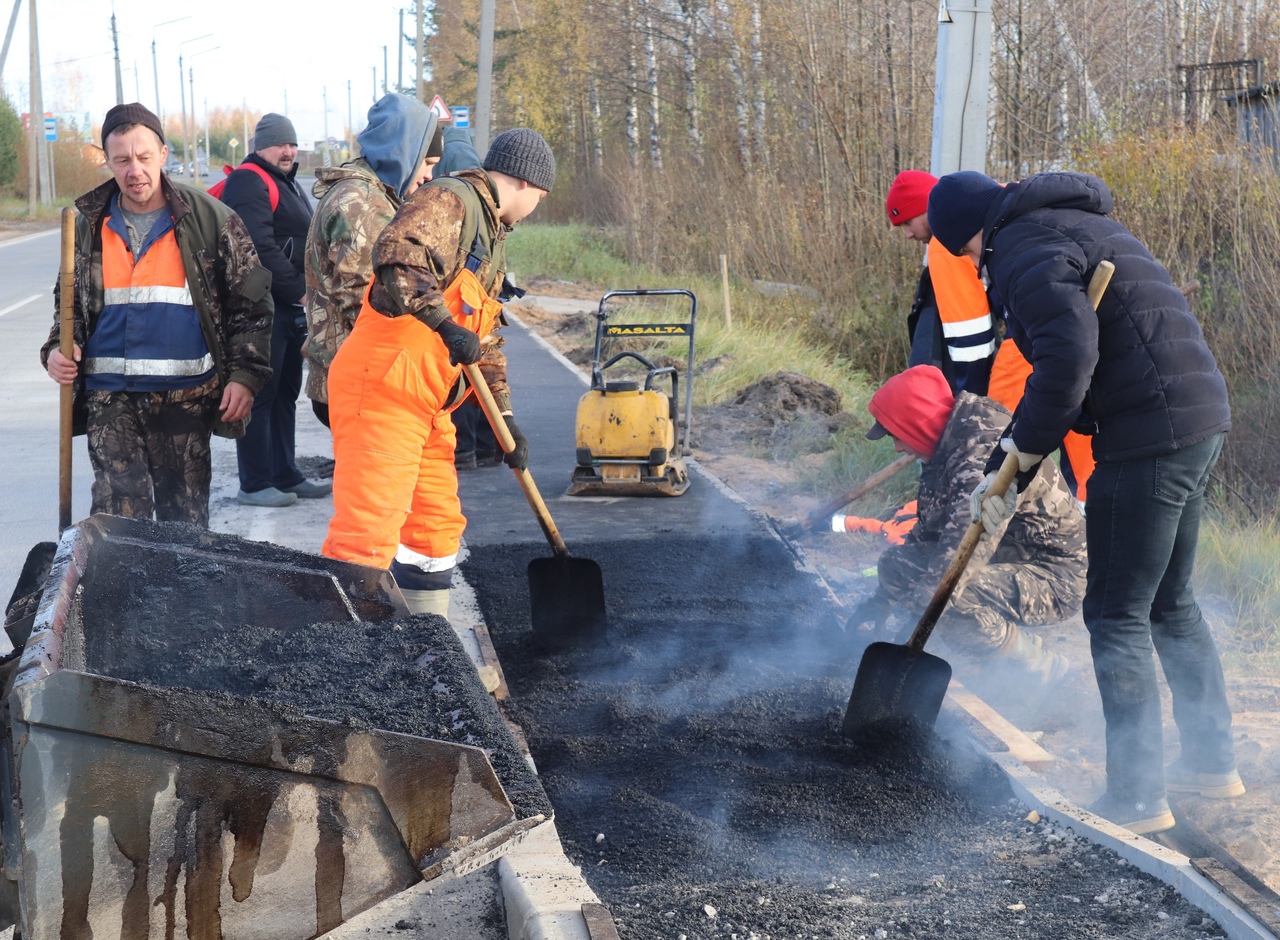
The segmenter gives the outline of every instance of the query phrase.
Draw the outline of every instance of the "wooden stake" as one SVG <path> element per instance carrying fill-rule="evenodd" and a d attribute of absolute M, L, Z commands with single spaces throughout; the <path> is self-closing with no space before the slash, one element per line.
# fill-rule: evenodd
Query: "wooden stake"
<path fill-rule="evenodd" d="M 720 255 L 724 303 L 724 312 L 726 328 L 732 330 L 732 324 L 728 276 L 727 257 L 724 253 Z"/>

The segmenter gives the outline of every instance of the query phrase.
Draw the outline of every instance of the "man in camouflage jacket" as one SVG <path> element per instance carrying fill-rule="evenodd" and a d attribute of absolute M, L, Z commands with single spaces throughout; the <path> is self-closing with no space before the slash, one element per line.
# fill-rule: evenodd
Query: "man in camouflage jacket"
<path fill-rule="evenodd" d="M 90 457 L 95 473 L 91 511 L 146 518 L 208 526 L 211 473 L 210 435 L 241 437 L 254 395 L 270 376 L 269 351 L 273 310 L 270 273 L 261 265 L 244 223 L 227 207 L 194 187 L 174 183 L 161 171 L 168 154 L 156 116 L 136 102 L 111 108 L 103 124 L 104 147 L 114 178 L 77 199 L 74 293 L 74 349 L 71 361 L 60 353 L 58 313 L 61 284 L 55 285 L 55 319 L 40 360 L 59 384 L 73 384 L 85 406 Z M 199 335 L 211 356 L 212 370 L 185 382 L 172 380 L 165 390 L 129 391 L 136 384 L 147 387 L 146 362 L 120 361 L 80 367 L 84 350 L 91 345 L 105 311 L 126 303 L 145 307 L 152 296 L 138 289 L 107 292 L 104 283 L 104 226 L 126 218 L 139 268 L 149 252 L 165 250 L 169 219 L 185 285 L 163 295 L 170 310 L 194 309 Z M 118 371 L 123 390 L 84 389 L 84 372 L 99 376 Z M 134 232 L 133 220 L 150 218 L 154 214 L 157 223 L 147 232 Z"/>
<path fill-rule="evenodd" d="M 367 125 L 358 136 L 361 156 L 338 167 L 318 169 L 312 194 L 319 200 L 308 233 L 304 258 L 307 295 L 305 306 L 309 332 L 303 352 L 310 364 L 306 389 L 318 418 L 328 427 L 328 371 L 336 353 L 351 331 L 373 274 L 373 244 L 407 197 L 432 177 L 433 167 L 440 162 L 443 144 L 437 115 L 415 98 L 390 92 L 369 108 Z"/>
<path fill-rule="evenodd" d="M 902 545 L 889 548 L 878 560 L 879 589 L 853 613 L 850 625 L 882 624 L 896 603 L 916 619 L 926 607 L 972 521 L 969 495 L 984 475 L 986 457 L 1010 421 L 1011 414 L 996 401 L 962 391 L 954 399 L 944 374 L 934 366 L 921 364 L 893 377 L 873 396 L 868 407 L 877 421 L 867 436 L 872 439 L 891 434 L 899 450 L 917 455 L 923 461 L 918 494 L 918 521 Z M 1079 611 L 1085 589 L 1085 521 L 1055 464 L 1045 460 L 1019 500 L 1017 509 L 1000 536 L 980 540 L 938 626 L 946 642 L 983 660 L 1004 662 L 1044 683 L 1064 677 L 1068 666 L 1064 656 L 1044 650 L 1040 638 L 1021 628 L 1022 624 L 1050 624 L 1066 619 Z"/>

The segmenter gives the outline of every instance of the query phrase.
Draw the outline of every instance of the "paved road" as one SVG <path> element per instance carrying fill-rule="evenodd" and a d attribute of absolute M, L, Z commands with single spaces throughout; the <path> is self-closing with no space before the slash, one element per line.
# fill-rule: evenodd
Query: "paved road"
<path fill-rule="evenodd" d="M 56 280 L 60 253 L 57 229 L 0 242 L 0 533 L 0 603 L 7 602 L 29 548 L 37 542 L 58 538 L 58 387 L 40 367 L 38 352 L 53 321 L 52 286 Z M 88 512 L 91 479 L 84 437 L 76 438 L 73 460 L 72 517 L 77 520 Z"/>

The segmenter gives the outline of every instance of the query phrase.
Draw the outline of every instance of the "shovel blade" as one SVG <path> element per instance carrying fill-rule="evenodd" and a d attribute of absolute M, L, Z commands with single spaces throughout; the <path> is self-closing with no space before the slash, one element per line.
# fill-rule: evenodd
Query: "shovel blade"
<path fill-rule="evenodd" d="M 923 651 L 914 652 L 904 645 L 876 641 L 865 650 L 858 669 L 842 727 L 842 733 L 848 738 L 868 724 L 887 719 L 915 719 L 927 728 L 932 728 L 936 721 L 952 675 L 952 669 L 946 661 Z"/>
<path fill-rule="evenodd" d="M 592 643 L 603 639 L 607 631 L 603 580 L 600 568 L 594 561 L 582 558 L 555 556 L 532 559 L 527 570 L 530 596 L 532 629 L 537 642 L 547 648 L 563 649 Z"/>

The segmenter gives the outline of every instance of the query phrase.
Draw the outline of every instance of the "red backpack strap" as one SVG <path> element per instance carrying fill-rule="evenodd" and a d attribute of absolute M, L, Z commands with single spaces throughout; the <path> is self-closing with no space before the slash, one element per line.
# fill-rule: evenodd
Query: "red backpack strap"
<path fill-rule="evenodd" d="M 279 192 L 278 185 L 268 171 L 256 164 L 245 162 L 234 168 L 224 164 L 224 179 L 217 182 L 206 191 L 216 198 L 221 199 L 225 188 L 226 178 L 236 170 L 250 170 L 256 173 L 263 181 L 267 189 L 272 213 L 276 212 L 279 202 Z"/>

